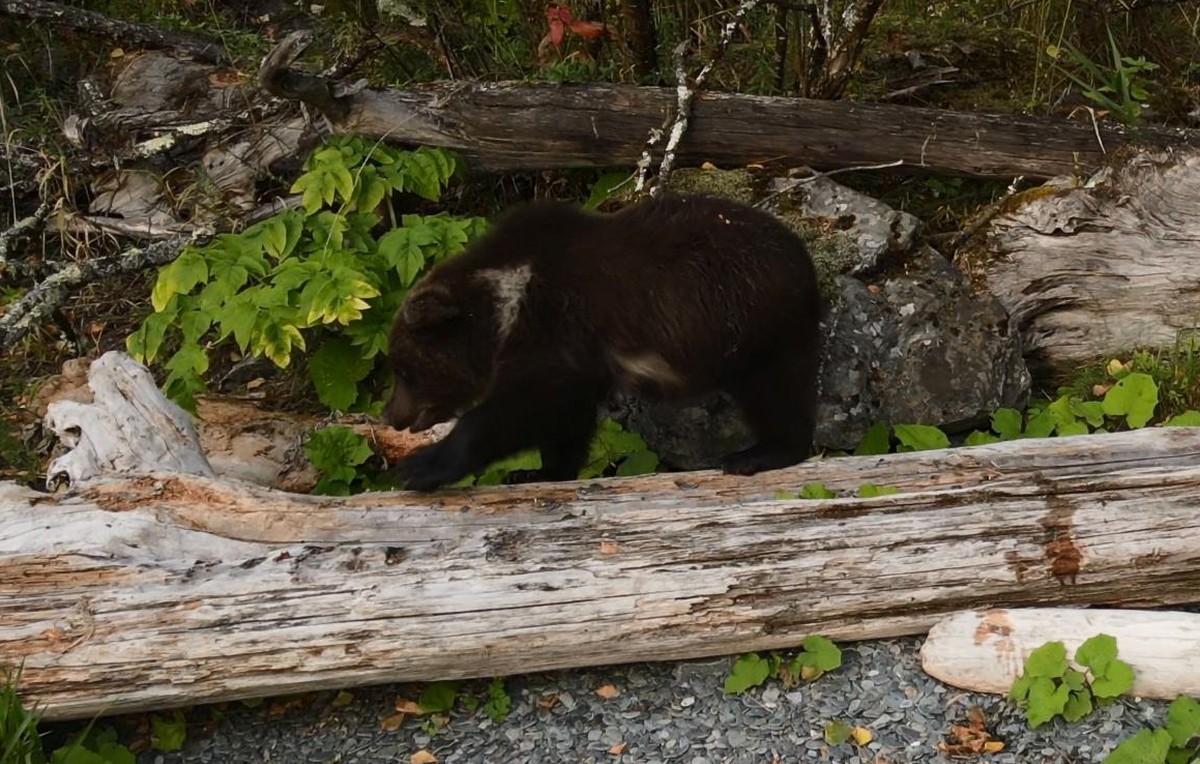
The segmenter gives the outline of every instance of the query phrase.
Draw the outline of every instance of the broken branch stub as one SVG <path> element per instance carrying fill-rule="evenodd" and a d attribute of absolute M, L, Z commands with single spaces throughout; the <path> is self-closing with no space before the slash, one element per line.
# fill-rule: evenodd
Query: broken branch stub
<path fill-rule="evenodd" d="M 162 472 L 212 477 L 214 473 L 200 447 L 198 436 L 189 414 L 162 394 L 148 370 L 125 353 L 110 350 L 94 362 L 89 370 L 88 384 L 93 394 L 93 403 L 85 403 L 69 400 L 56 401 L 49 406 L 44 423 L 72 450 L 50 462 L 47 484 L 66 483 L 68 487 L 77 488 L 93 480 L 118 474 L 143 474 Z"/>

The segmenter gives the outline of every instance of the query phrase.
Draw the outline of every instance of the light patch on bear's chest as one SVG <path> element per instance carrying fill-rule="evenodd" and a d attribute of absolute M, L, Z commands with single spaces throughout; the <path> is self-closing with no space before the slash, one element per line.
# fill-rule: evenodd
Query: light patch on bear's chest
<path fill-rule="evenodd" d="M 649 382 L 663 388 L 676 388 L 682 386 L 684 380 L 661 354 L 654 352 L 629 352 L 613 351 L 612 356 L 613 360 L 632 385 Z"/>
<path fill-rule="evenodd" d="M 501 342 L 507 337 L 515 325 L 519 315 L 521 301 L 525 296 L 532 273 L 531 264 L 525 264 L 518 267 L 486 270 L 480 272 L 479 276 L 490 284 L 495 298 L 495 313 L 497 320 L 497 329 Z"/>

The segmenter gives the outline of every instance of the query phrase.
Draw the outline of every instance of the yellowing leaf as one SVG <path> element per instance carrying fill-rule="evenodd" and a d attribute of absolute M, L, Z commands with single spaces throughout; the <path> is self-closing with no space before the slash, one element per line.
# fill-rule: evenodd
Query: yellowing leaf
<path fill-rule="evenodd" d="M 1003 741 L 993 740 L 984 743 L 983 750 L 989 753 L 997 753 L 1004 750 L 1005 745 Z"/>
<path fill-rule="evenodd" d="M 623 753 L 627 747 L 627 743 L 623 742 L 612 745 L 606 752 L 613 755 L 619 755 Z"/>
<path fill-rule="evenodd" d="M 851 733 L 856 743 L 860 746 L 865 746 L 873 740 L 873 733 L 866 728 L 855 726 Z"/>
<path fill-rule="evenodd" d="M 438 761 L 436 757 L 432 753 L 425 749 L 421 749 L 410 756 L 410 764 L 432 764 Z"/>
<path fill-rule="evenodd" d="M 380 727 L 383 731 L 392 732 L 400 729 L 406 715 L 399 713 L 383 718 L 380 723 Z"/>
<path fill-rule="evenodd" d="M 334 698 L 330 703 L 335 707 L 342 707 L 350 704 L 354 699 L 354 695 L 342 689 Z"/>
<path fill-rule="evenodd" d="M 620 694 L 618 689 L 611 684 L 605 684 L 596 690 L 596 694 L 603 699 L 612 699 Z"/>

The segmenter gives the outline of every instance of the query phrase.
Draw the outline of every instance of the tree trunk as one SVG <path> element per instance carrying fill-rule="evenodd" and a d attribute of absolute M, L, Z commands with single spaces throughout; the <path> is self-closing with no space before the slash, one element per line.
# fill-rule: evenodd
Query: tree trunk
<path fill-rule="evenodd" d="M 1164 428 L 1098 436 L 1021 441 L 953 450 L 815 461 L 748 479 L 706 472 L 418 494 L 397 491 L 342 498 L 295 495 L 194 475 L 81 476 L 74 495 L 55 497 L 0 483 L 0 663 L 25 663 L 21 692 L 55 719 L 370 683 L 485 676 L 647 660 L 673 660 L 794 646 L 814 632 L 842 640 L 922 633 L 940 618 L 965 608 L 1043 604 L 1168 604 L 1197 600 L 1200 527 L 1194 522 L 1200 490 L 1200 428 Z M 137 377 L 136 363 L 116 353 L 100 358 L 90 376 Z M 810 482 L 824 483 L 841 498 L 810 501 L 780 496 Z M 102 411 L 50 409 L 60 430 L 107 415 Z M 895 486 L 899 493 L 866 500 L 853 496 L 864 483 Z"/>
<path fill-rule="evenodd" d="M 1053 379 L 1069 373 L 1079 364 L 1129 352 L 1133 348 L 1173 347 L 1178 340 L 1194 340 L 1200 308 L 1200 222 L 1194 212 L 1200 207 L 1200 151 L 1134 153 L 1088 182 L 1072 187 L 1063 184 L 1032 189 L 1007 205 L 1008 211 L 992 220 L 984 261 L 975 263 L 968 253 L 965 268 L 985 276 L 987 289 L 997 296 L 1019 327 L 1027 361 L 1034 375 Z"/>
<path fill-rule="evenodd" d="M 696 95 L 689 127 L 678 153 L 680 164 L 744 165 L 761 161 L 826 168 L 897 161 L 924 171 L 978 176 L 1042 178 L 1081 172 L 1098 165 L 1104 157 L 1096 132 L 1109 150 L 1130 140 L 1119 128 L 1024 116 L 974 114 L 916 107 L 700 92 Z M 677 97 L 673 89 L 599 84 L 573 86 L 547 83 L 444 83 L 413 90 L 358 90 L 344 94 L 327 81 L 285 68 L 302 51 L 307 39 L 299 34 L 285 40 L 268 58 L 259 75 L 261 84 L 277 96 L 305 101 L 326 114 L 340 130 L 453 149 L 465 155 L 476 169 L 495 171 L 583 166 L 635 166 L 651 128 L 659 128 L 674 111 Z M 1145 130 L 1139 139 L 1159 145 L 1196 139 L 1191 133 Z"/>

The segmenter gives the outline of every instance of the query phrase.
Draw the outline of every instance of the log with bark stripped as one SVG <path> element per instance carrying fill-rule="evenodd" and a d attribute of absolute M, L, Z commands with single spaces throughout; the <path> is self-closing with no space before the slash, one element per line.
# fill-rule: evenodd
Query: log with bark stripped
<path fill-rule="evenodd" d="M 967 608 L 1045 604 L 1166 604 L 1196 600 L 1200 538 L 1200 428 L 1168 428 L 1098 436 L 1024 441 L 961 449 L 815 461 L 748 479 L 707 472 L 419 494 L 396 492 L 340 498 L 296 495 L 193 474 L 99 475 L 78 480 L 71 495 L 54 496 L 0 483 L 0 662 L 25 665 L 21 692 L 55 719 L 370 683 L 493 675 L 635 661 L 671 660 L 793 646 L 813 632 L 850 640 L 920 633 L 945 615 Z M 808 482 L 823 482 L 842 498 L 803 501 L 776 494 Z M 900 493 L 866 500 L 853 496 L 864 482 L 895 486 Z M 129 358 L 113 353 L 112 372 L 135 375 Z"/>

